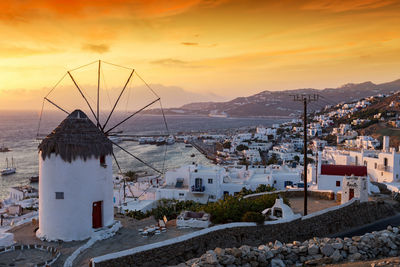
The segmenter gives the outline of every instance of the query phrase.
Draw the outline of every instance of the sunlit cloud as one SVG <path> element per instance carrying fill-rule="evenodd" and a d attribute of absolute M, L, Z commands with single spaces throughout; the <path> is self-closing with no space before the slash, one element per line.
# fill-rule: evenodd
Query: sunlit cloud
<path fill-rule="evenodd" d="M 82 50 L 92 52 L 101 54 L 109 51 L 110 50 L 110 46 L 106 44 L 83 44 L 82 46 Z"/>

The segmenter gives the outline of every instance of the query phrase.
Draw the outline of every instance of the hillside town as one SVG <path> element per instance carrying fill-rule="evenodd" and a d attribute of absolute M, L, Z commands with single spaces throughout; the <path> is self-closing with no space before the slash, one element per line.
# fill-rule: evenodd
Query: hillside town
<path fill-rule="evenodd" d="M 167 138 L 144 136 L 132 141 L 144 146 L 161 145 L 168 146 L 180 144 L 189 149 L 196 149 L 209 159 L 210 165 L 199 164 L 196 156 L 192 157 L 192 163 L 175 169 L 167 169 L 163 175 L 153 173 L 113 172 L 112 143 L 133 142 L 117 136 L 110 139 L 104 136 L 82 111 L 76 109 L 39 145 L 39 190 L 29 186 L 11 187 L 9 198 L 2 200 L 0 246 L 4 247 L 0 255 L 31 246 L 24 238 L 15 240 L 24 227 L 35 228 L 34 237 L 37 241 L 33 248 L 42 252 L 45 245 L 49 247 L 43 257 L 48 265 L 61 266 L 60 256 L 64 266 L 74 266 L 90 262 L 91 266 L 110 266 L 102 263 L 109 261 L 111 265 L 120 264 L 119 259 L 128 255 L 133 243 L 114 245 L 112 250 L 103 248 L 106 242 L 118 242 L 116 233 L 125 229 L 136 229 L 125 233 L 136 244 L 142 244 L 134 254 L 136 259 L 154 245 L 161 251 L 188 238 L 199 238 L 205 233 L 225 231 L 231 227 L 268 227 L 277 227 L 282 223 L 290 223 L 299 220 L 306 225 L 309 219 L 344 212 L 348 209 L 358 211 L 365 206 L 370 214 L 365 217 L 371 223 L 379 218 L 394 216 L 400 187 L 400 138 L 396 133 L 400 119 L 399 98 L 400 93 L 380 94 L 348 103 L 329 105 L 309 113 L 306 128 L 302 118 L 291 118 L 284 122 L 265 126 L 260 125 L 248 128 L 230 129 L 226 132 L 178 133 Z M 326 253 L 328 241 L 308 241 L 308 254 L 291 258 L 281 254 L 280 243 L 269 244 L 256 255 L 266 253 L 265 266 L 282 266 L 372 259 L 378 255 L 397 256 L 397 250 L 377 252 L 372 256 L 365 257 L 357 252 L 338 249 Z M 227 265 L 238 261 L 236 253 L 226 261 L 219 251 L 198 250 L 191 259 L 163 257 L 162 263 L 180 263 L 191 266 Z M 50 250 L 54 241 L 61 242 L 81 241 L 72 255 L 65 246 Z M 350 229 L 339 224 L 338 228 L 323 233 L 331 234 Z M 303 202 L 305 188 L 308 192 L 308 208 Z M 97 245 L 104 256 L 89 251 Z M 336 246 L 356 246 L 345 240 Z M 76 146 L 74 150 L 66 149 L 72 141 Z M 390 228 L 396 241 L 397 228 Z M 85 138 L 85 147 L 80 147 L 81 138 Z M 308 138 L 304 148 L 305 127 Z M 376 207 L 382 201 L 388 206 Z M 74 220 L 72 214 L 80 217 L 79 221 Z M 353 227 L 364 224 L 356 222 Z"/>

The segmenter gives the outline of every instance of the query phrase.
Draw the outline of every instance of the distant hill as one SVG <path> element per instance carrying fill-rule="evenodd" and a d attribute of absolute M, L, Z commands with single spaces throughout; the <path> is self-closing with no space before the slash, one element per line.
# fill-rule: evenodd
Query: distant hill
<path fill-rule="evenodd" d="M 327 88 L 322 90 L 310 88 L 278 91 L 264 91 L 248 97 L 239 97 L 227 102 L 197 102 L 184 105 L 179 108 L 170 108 L 165 110 L 166 114 L 194 115 L 225 114 L 230 117 L 253 117 L 276 116 L 295 116 L 302 112 L 302 103 L 293 101 L 292 95 L 297 94 L 319 94 L 322 100 L 310 105 L 310 109 L 319 109 L 328 104 L 336 104 L 342 102 L 350 102 L 361 98 L 379 94 L 385 94 L 400 91 L 400 79 L 391 82 L 379 84 L 375 84 L 371 82 L 366 82 L 357 84 L 349 83 L 337 88 Z"/>

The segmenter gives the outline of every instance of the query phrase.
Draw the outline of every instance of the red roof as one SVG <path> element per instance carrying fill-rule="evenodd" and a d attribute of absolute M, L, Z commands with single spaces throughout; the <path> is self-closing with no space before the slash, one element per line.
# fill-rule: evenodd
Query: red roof
<path fill-rule="evenodd" d="M 367 176 L 367 168 L 366 166 L 362 166 L 342 165 L 330 165 L 322 164 L 321 167 L 321 174 L 324 175 L 351 176 L 351 175 L 358 176 Z"/>

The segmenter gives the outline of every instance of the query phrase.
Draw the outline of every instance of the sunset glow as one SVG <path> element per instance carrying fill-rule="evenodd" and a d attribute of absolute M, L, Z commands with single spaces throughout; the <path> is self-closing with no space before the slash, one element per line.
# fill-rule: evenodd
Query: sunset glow
<path fill-rule="evenodd" d="M 155 88 L 173 86 L 203 97 L 191 100 L 227 100 L 239 96 L 246 96 L 265 90 L 279 90 L 312 87 L 316 88 L 335 87 L 348 82 L 361 82 L 369 80 L 376 83 L 390 81 L 400 78 L 400 2 L 395 0 L 318 0 L 284 1 L 178 0 L 162 1 L 116 0 L 112 1 L 56 0 L 17 0 L 0 2 L 0 30 L 2 37 L 0 44 L 0 109 L 40 109 L 41 99 L 50 88 L 70 69 L 99 59 L 135 68 L 141 76 Z M 183 103 L 172 100 L 163 103 L 169 108 Z M 115 76 L 109 76 L 115 83 L 124 84 Z"/>

